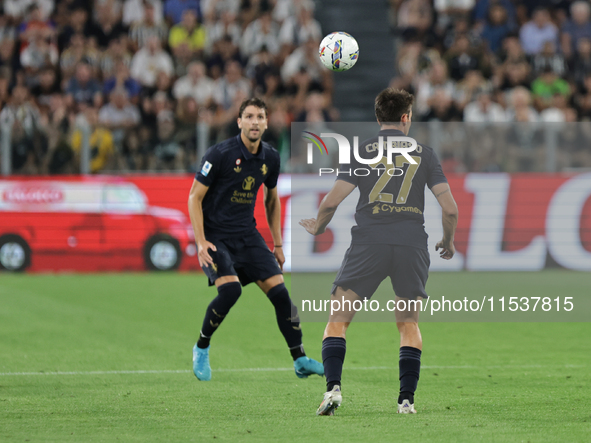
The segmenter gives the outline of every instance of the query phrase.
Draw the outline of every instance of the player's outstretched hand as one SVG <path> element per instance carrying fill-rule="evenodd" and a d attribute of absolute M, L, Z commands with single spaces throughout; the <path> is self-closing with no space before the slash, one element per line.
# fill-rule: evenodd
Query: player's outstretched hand
<path fill-rule="evenodd" d="M 278 247 L 274 248 L 273 253 L 279 265 L 281 270 L 283 270 L 283 266 L 285 262 L 285 258 L 284 254 L 283 249 L 282 247 Z"/>
<path fill-rule="evenodd" d="M 321 233 L 317 228 L 317 220 L 313 218 L 309 219 L 304 219 L 300 220 L 299 224 L 304 227 L 307 231 L 308 232 L 313 235 L 319 235 L 323 233 L 324 231 L 323 229 Z"/>
<path fill-rule="evenodd" d="M 216 247 L 213 243 L 206 241 L 202 243 L 198 243 L 198 257 L 199 263 L 202 268 L 207 267 L 212 264 L 213 264 L 213 260 L 208 251 L 210 249 L 213 251 L 217 251 Z"/>
<path fill-rule="evenodd" d="M 453 242 L 454 241 L 449 241 L 442 239 L 441 241 L 436 244 L 435 249 L 437 251 L 441 248 L 440 257 L 447 260 L 451 259 L 454 256 L 455 252 L 455 248 Z"/>

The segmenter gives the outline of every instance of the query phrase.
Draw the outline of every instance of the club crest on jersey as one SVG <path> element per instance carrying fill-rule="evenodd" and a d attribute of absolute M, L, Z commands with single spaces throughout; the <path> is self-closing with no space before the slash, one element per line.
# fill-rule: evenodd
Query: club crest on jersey
<path fill-rule="evenodd" d="M 249 191 L 250 189 L 251 191 L 253 186 L 255 183 L 255 179 L 251 176 L 249 176 L 244 179 L 242 186 L 243 189 Z"/>
<path fill-rule="evenodd" d="M 268 169 L 266 165 L 267 164 L 263 164 L 261 168 L 261 171 L 263 175 L 266 175 L 268 171 Z"/>
<path fill-rule="evenodd" d="M 242 169 L 240 169 L 242 168 L 238 166 L 234 168 L 234 170 L 236 173 L 240 173 Z"/>
<path fill-rule="evenodd" d="M 238 160 L 237 158 L 235 163 L 237 166 L 241 164 L 241 159 L 239 158 Z"/>
<path fill-rule="evenodd" d="M 210 162 L 206 161 L 205 162 L 202 168 L 201 173 L 203 176 L 207 176 L 211 169 L 212 165 Z"/>

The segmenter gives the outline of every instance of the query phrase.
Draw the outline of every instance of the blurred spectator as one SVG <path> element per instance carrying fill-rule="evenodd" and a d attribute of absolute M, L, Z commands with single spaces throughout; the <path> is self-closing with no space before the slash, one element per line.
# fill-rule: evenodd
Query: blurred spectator
<path fill-rule="evenodd" d="M 512 121 L 529 122 L 533 123 L 539 121 L 539 115 L 531 105 L 532 100 L 530 91 L 524 87 L 517 87 L 510 91 L 508 100 L 509 104 L 506 114 L 507 121 L 512 122 Z"/>
<path fill-rule="evenodd" d="M 88 23 L 88 15 L 87 10 L 81 7 L 78 7 L 69 13 L 69 24 L 64 27 L 60 32 L 58 36 L 58 46 L 60 51 L 62 51 L 70 44 L 72 37 L 76 34 L 80 34 L 87 37 L 91 34 L 91 29 Z"/>
<path fill-rule="evenodd" d="M 232 41 L 231 36 L 227 35 L 214 44 L 212 53 L 208 60 L 207 65 L 211 76 L 215 81 L 223 74 L 226 64 L 230 61 L 238 61 L 242 66 L 242 58 L 236 45 Z"/>
<path fill-rule="evenodd" d="M 221 12 L 220 20 L 217 21 L 213 20 L 205 24 L 207 36 L 206 39 L 206 53 L 212 53 L 214 43 L 220 40 L 225 36 L 230 36 L 232 43 L 236 46 L 238 46 L 242 37 L 242 31 L 236 20 L 236 14 L 230 10 L 225 10 Z"/>
<path fill-rule="evenodd" d="M 148 168 L 152 170 L 184 170 L 184 152 L 182 146 L 174 139 L 175 131 L 175 127 L 174 116 L 172 112 L 168 110 L 158 114 L 157 121 L 157 141 L 154 147 L 152 156 L 150 156 Z"/>
<path fill-rule="evenodd" d="M 135 171 L 139 171 L 145 168 L 146 158 L 145 160 L 146 149 L 143 148 L 141 139 L 136 131 L 130 131 L 126 136 L 123 142 L 123 150 L 120 164 L 122 169 Z"/>
<path fill-rule="evenodd" d="M 285 84 L 293 89 L 305 86 L 305 91 L 319 90 L 320 91 L 328 91 L 331 87 L 328 72 L 323 66 L 318 55 L 318 48 L 319 42 L 310 38 L 305 44 L 292 52 L 285 60 L 281 69 L 281 77 Z"/>
<path fill-rule="evenodd" d="M 562 50 L 566 58 L 570 58 L 576 49 L 580 38 L 586 38 L 591 39 L 591 26 L 590 15 L 591 11 L 588 3 L 584 1 L 576 1 L 570 6 L 571 19 L 563 27 L 561 31 L 561 40 Z"/>
<path fill-rule="evenodd" d="M 0 44 L 5 40 L 14 40 L 17 36 L 16 28 L 14 26 L 9 20 L 8 16 L 3 14 L 0 8 Z"/>
<path fill-rule="evenodd" d="M 39 19 L 44 21 L 49 18 L 54 8 L 54 0 L 4 0 L 3 3 L 4 13 L 16 21 L 23 18 L 32 6 L 39 8 Z"/>
<path fill-rule="evenodd" d="M 64 97 L 60 94 L 56 93 L 51 96 L 49 100 L 49 106 L 42 108 L 46 110 L 41 118 L 46 120 L 45 124 L 47 139 L 47 152 L 42 160 L 40 172 L 44 174 L 64 174 L 76 172 L 77 168 L 73 163 L 74 157 L 74 153 L 68 139 L 70 134 L 70 118 Z"/>
<path fill-rule="evenodd" d="M 506 9 L 501 4 L 492 4 L 490 7 L 486 23 L 481 34 L 482 39 L 487 43 L 491 52 L 496 53 L 501 48 L 501 44 L 504 38 L 512 31 L 513 27 L 510 23 Z"/>
<path fill-rule="evenodd" d="M 552 23 L 549 11 L 544 8 L 538 8 L 533 12 L 532 20 L 523 25 L 520 31 L 520 38 L 522 46 L 526 54 L 530 55 L 534 55 L 542 51 L 545 43 L 549 42 L 555 45 L 558 43 L 558 28 Z"/>
<path fill-rule="evenodd" d="M 434 8 L 437 13 L 438 20 L 437 21 L 437 26 L 441 29 L 445 29 L 453 22 L 460 20 L 466 20 L 475 4 L 475 0 L 434 0 Z"/>
<path fill-rule="evenodd" d="M 306 98 L 304 110 L 296 117 L 294 121 L 299 122 L 317 123 L 322 122 L 328 122 L 332 121 L 326 102 L 326 98 L 324 95 L 317 92 L 312 92 Z"/>
<path fill-rule="evenodd" d="M 120 60 L 116 62 L 114 75 L 109 78 L 104 82 L 103 91 L 104 96 L 109 96 L 110 94 L 115 88 L 122 87 L 126 90 L 130 101 L 134 104 L 138 103 L 139 96 L 141 89 L 141 85 L 134 79 L 130 76 L 129 69 L 124 61 Z"/>
<path fill-rule="evenodd" d="M 445 32 L 443 40 L 444 49 L 445 48 L 449 49 L 455 42 L 459 35 L 463 35 L 467 37 L 472 49 L 476 49 L 481 48 L 482 40 L 478 32 L 471 28 L 468 19 L 460 16 L 453 23 L 453 27 Z"/>
<path fill-rule="evenodd" d="M 111 77 L 114 73 L 116 63 L 121 62 L 128 67 L 131 65 L 132 55 L 126 48 L 126 44 L 123 42 L 124 38 L 118 38 L 110 41 L 109 46 L 102 54 L 99 65 L 101 76 L 103 79 Z"/>
<path fill-rule="evenodd" d="M 76 70 L 75 75 L 68 81 L 66 89 L 68 104 L 70 107 L 74 104 L 82 104 L 91 105 L 101 98 L 101 88 L 99 83 L 93 77 L 91 68 L 86 62 L 79 62 L 76 66 Z"/>
<path fill-rule="evenodd" d="M 161 0 L 125 0 L 122 15 L 122 22 L 124 25 L 129 26 L 133 23 L 142 21 L 146 15 L 146 10 L 151 9 L 154 23 L 159 24 L 163 23 L 163 5 Z"/>
<path fill-rule="evenodd" d="M 398 8 L 396 16 L 395 28 L 402 38 L 406 40 L 413 39 L 420 39 L 425 36 L 433 22 L 433 14 L 431 2 L 427 0 L 403 0 Z"/>
<path fill-rule="evenodd" d="M 99 122 L 112 132 L 113 140 L 118 152 L 121 152 L 121 146 L 126 133 L 140 123 L 140 114 L 138 108 L 129 102 L 127 92 L 123 87 L 118 87 L 111 92 L 109 103 L 102 107 L 98 115 Z"/>
<path fill-rule="evenodd" d="M 0 127 L 3 132 L 9 127 L 11 132 L 12 152 L 12 168 L 14 172 L 32 173 L 36 172 L 36 163 L 40 156 L 38 150 L 35 145 L 35 140 L 41 129 L 40 118 L 38 110 L 28 99 L 28 90 L 23 86 L 16 85 L 11 92 L 11 98 L 9 102 L 0 113 Z"/>
<path fill-rule="evenodd" d="M 237 61 L 229 61 L 226 66 L 225 75 L 214 83 L 213 98 L 216 104 L 226 110 L 230 109 L 232 106 L 238 93 L 242 96 L 249 97 L 251 91 L 250 82 L 242 76 L 242 67 Z"/>
<path fill-rule="evenodd" d="M 559 94 L 568 97 L 570 94 L 570 86 L 565 80 L 558 77 L 551 68 L 546 68 L 546 70 L 537 78 L 532 83 L 531 88 L 534 98 L 534 102 L 538 110 L 541 111 L 549 107 L 555 94 Z"/>
<path fill-rule="evenodd" d="M 176 99 L 179 100 L 185 97 L 192 97 L 198 105 L 203 106 L 208 104 L 212 97 L 214 89 L 214 82 L 210 78 L 206 76 L 206 66 L 201 62 L 192 62 L 188 67 L 188 72 L 186 76 L 180 78 L 174 83 L 173 94 Z"/>
<path fill-rule="evenodd" d="M 20 25 L 18 30 L 21 43 L 20 51 L 22 52 L 32 41 L 37 39 L 38 37 L 51 39 L 55 37 L 55 27 L 53 23 L 43 17 L 41 10 L 38 5 L 32 3 L 27 10 L 27 20 Z"/>
<path fill-rule="evenodd" d="M 581 118 L 586 119 L 591 119 L 591 74 L 587 74 L 583 81 L 582 93 L 576 98 L 575 103 L 578 109 Z"/>
<path fill-rule="evenodd" d="M 161 45 L 165 44 L 168 38 L 168 29 L 165 23 L 157 20 L 154 4 L 147 0 L 143 9 L 143 15 L 138 20 L 134 21 L 130 28 L 129 35 L 130 44 L 134 51 L 136 51 L 145 46 L 149 37 L 156 36 L 160 41 Z M 135 2 L 135 0 L 129 0 L 129 3 Z"/>
<path fill-rule="evenodd" d="M 174 67 L 170 55 L 161 49 L 160 43 L 157 37 L 153 36 L 148 38 L 146 46 L 138 51 L 133 57 L 131 67 L 131 75 L 144 86 L 150 87 L 155 85 L 157 73 L 161 71 L 165 72 L 168 76 L 172 76 L 174 72 Z"/>
<path fill-rule="evenodd" d="M 508 19 L 508 23 L 512 24 L 515 23 L 516 11 L 514 6 L 511 0 L 477 0 L 476 4 L 472 12 L 473 19 L 479 24 L 483 24 L 488 18 L 490 13 L 491 7 L 498 5 L 504 8 Z"/>
<path fill-rule="evenodd" d="M 274 95 L 280 91 L 280 83 L 279 70 L 274 61 L 272 56 L 268 51 L 266 47 L 263 47 L 260 52 L 250 57 L 246 70 L 247 77 L 253 80 L 253 84 L 255 91 L 255 95 L 264 96 Z"/>
<path fill-rule="evenodd" d="M 457 107 L 452 97 L 444 90 L 440 89 L 435 92 L 432 98 L 430 107 L 423 119 L 425 121 L 440 121 L 444 122 L 457 121 L 462 121 L 462 112 Z"/>
<path fill-rule="evenodd" d="M 187 10 L 192 10 L 196 12 L 197 17 L 201 20 L 200 1 L 198 0 L 167 0 L 164 6 L 164 15 L 166 19 L 171 26 L 181 22 L 182 18 L 183 12 Z"/>
<path fill-rule="evenodd" d="M 279 29 L 272 19 L 271 12 L 268 11 L 263 13 L 261 17 L 257 19 L 248 25 L 243 34 L 240 48 L 242 55 L 247 57 L 259 51 L 264 46 L 266 46 L 270 53 L 274 55 L 278 53 L 280 48 L 278 39 Z"/>
<path fill-rule="evenodd" d="M 314 4 L 311 0 L 306 0 L 301 2 L 298 8 L 298 13 L 287 17 L 283 23 L 278 34 L 279 42 L 284 48 L 282 52 L 287 53 L 291 52 L 294 48 L 306 42 L 310 39 L 317 40 L 321 40 L 323 36 L 319 22 L 313 18 Z"/>
<path fill-rule="evenodd" d="M 415 111 L 419 117 L 426 115 L 428 113 L 432 103 L 433 97 L 437 90 L 444 90 L 447 96 L 453 97 L 455 94 L 455 85 L 448 77 L 446 64 L 442 61 L 437 61 L 433 63 L 426 76 L 418 80 L 416 87 L 416 100 Z"/>
<path fill-rule="evenodd" d="M 38 84 L 38 73 L 44 68 L 52 68 L 58 65 L 59 56 L 57 46 L 53 44 L 50 37 L 45 37 L 40 34 L 36 34 L 24 50 L 20 53 L 20 60 L 21 66 L 25 69 L 26 81 L 27 85 L 32 86 Z"/>
<path fill-rule="evenodd" d="M 14 54 L 15 46 L 15 40 L 5 39 L 0 44 L 0 67 L 4 68 L 9 81 L 11 80 L 14 74 L 18 68 L 18 60 L 15 60 Z"/>
<path fill-rule="evenodd" d="M 568 96 L 564 95 L 560 93 L 556 93 L 552 98 L 550 106 L 542 111 L 540 114 L 540 119 L 543 123 L 554 122 L 566 122 L 566 111 L 568 108 Z"/>
<path fill-rule="evenodd" d="M 0 109 L 2 109 L 9 100 L 9 87 L 10 83 L 11 73 L 10 69 L 6 67 L 0 67 Z"/>
<path fill-rule="evenodd" d="M 35 99 L 38 107 L 49 107 L 52 96 L 60 93 L 60 86 L 57 80 L 56 74 L 54 69 L 50 67 L 46 67 L 39 73 L 39 83 L 31 89 L 31 94 Z"/>
<path fill-rule="evenodd" d="M 546 70 L 547 68 L 552 70 L 557 76 L 563 76 L 566 72 L 567 67 L 563 56 L 555 51 L 555 43 L 549 41 L 544 44 L 542 51 L 532 57 L 532 63 L 534 74 L 538 75 Z"/>
<path fill-rule="evenodd" d="M 104 126 L 104 122 L 99 119 L 99 113 L 93 108 L 88 108 L 84 114 L 86 121 L 90 128 L 89 146 L 90 150 L 90 167 L 91 173 L 98 173 L 104 170 L 114 168 L 115 152 L 112 132 Z M 72 148 L 78 158 L 81 154 L 82 142 L 83 137 L 81 129 L 76 129 L 73 133 L 71 142 Z"/>
<path fill-rule="evenodd" d="M 579 89 L 583 87 L 584 80 L 587 75 L 591 74 L 591 40 L 587 38 L 580 38 L 577 47 L 577 53 L 572 64 L 572 77 Z"/>
<path fill-rule="evenodd" d="M 463 80 L 456 84 L 455 93 L 453 97 L 446 92 L 445 96 L 451 98 L 455 98 L 455 104 L 460 111 L 462 111 L 466 104 L 476 99 L 477 94 L 482 90 L 492 90 L 492 85 L 490 81 L 485 79 L 480 71 L 475 70 L 467 72 Z M 430 107 L 433 108 L 433 102 Z M 435 97 L 432 102 L 436 101 Z"/>
<path fill-rule="evenodd" d="M 531 67 L 525 60 L 520 62 L 510 63 L 505 64 L 501 69 L 499 69 L 495 77 L 494 81 L 500 90 L 505 91 L 512 89 L 518 86 L 529 87 L 530 85 L 530 75 Z"/>
<path fill-rule="evenodd" d="M 481 68 L 481 64 L 479 58 L 470 48 L 470 42 L 466 35 L 459 35 L 456 40 L 454 46 L 448 51 L 446 58 L 448 65 L 450 76 L 453 80 L 457 81 L 462 80 L 468 71 L 472 71 Z"/>
<path fill-rule="evenodd" d="M 62 53 L 60 60 L 60 65 L 62 76 L 63 78 L 68 79 L 73 75 L 77 65 L 82 62 L 89 64 L 95 72 L 98 71 L 98 66 L 100 57 L 100 53 L 88 44 L 83 34 L 78 33 L 71 36 L 69 47 Z"/>
<path fill-rule="evenodd" d="M 173 26 L 170 31 L 169 38 L 169 45 L 174 55 L 176 55 L 181 46 L 185 46 L 184 50 L 189 50 L 193 57 L 201 55 L 205 47 L 206 37 L 206 32 L 204 27 L 197 22 L 197 17 L 195 11 L 188 9 L 183 12 L 181 23 Z"/>
<path fill-rule="evenodd" d="M 118 39 L 122 36 L 126 36 L 128 32 L 125 26 L 123 26 L 119 20 L 116 11 L 114 11 L 110 3 L 105 2 L 103 5 L 98 5 L 97 10 L 97 21 L 90 31 L 90 36 L 94 37 L 99 47 L 104 48 L 108 47 L 111 40 Z"/>
<path fill-rule="evenodd" d="M 464 109 L 464 121 L 471 123 L 497 123 L 506 121 L 505 111 L 500 105 L 491 101 L 491 96 L 489 91 L 483 90 L 478 95 L 477 99 L 470 103 L 468 103 Z"/>

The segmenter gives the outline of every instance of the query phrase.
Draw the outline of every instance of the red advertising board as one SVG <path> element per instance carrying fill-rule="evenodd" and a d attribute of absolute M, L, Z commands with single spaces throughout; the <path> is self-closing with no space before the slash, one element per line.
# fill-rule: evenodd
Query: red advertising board
<path fill-rule="evenodd" d="M 0 263 L 17 270 L 21 265 L 31 271 L 127 271 L 169 269 L 192 270 L 199 269 L 187 207 L 187 198 L 194 176 L 150 175 L 133 177 L 12 177 L 0 180 Z M 591 270 L 591 174 L 568 175 L 546 174 L 468 174 L 448 178 L 460 212 L 456 241 L 458 253 L 452 261 L 443 263 L 433 254 L 432 270 L 538 270 L 550 265 L 582 270 Z M 295 209 L 302 199 L 314 200 L 307 208 L 317 208 L 322 197 L 331 187 L 334 177 L 294 176 L 281 176 L 280 185 L 286 253 L 297 249 L 309 259 L 310 268 L 316 270 L 337 270 L 341 263 L 346 236 L 340 235 L 334 222 L 332 229 L 309 245 L 296 245 L 300 234 L 291 236 L 291 227 L 296 230 L 299 218 L 314 217 L 315 213 L 298 214 Z M 441 235 L 440 209 L 427 190 L 425 222 L 431 248 Z M 259 228 L 270 246 L 272 242 L 266 223 L 261 193 L 259 192 L 255 214 Z M 340 207 L 337 215 L 348 233 L 354 211 L 354 203 Z M 300 192 L 301 184 L 305 184 L 307 192 Z M 285 214 L 296 220 L 292 223 Z M 286 269 L 292 264 L 288 258 Z"/>

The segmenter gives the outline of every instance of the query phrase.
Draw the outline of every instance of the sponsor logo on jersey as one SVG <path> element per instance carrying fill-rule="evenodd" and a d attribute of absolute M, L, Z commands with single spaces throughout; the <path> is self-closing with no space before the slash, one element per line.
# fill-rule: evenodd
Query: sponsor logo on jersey
<path fill-rule="evenodd" d="M 244 179 L 242 186 L 243 189 L 249 191 L 250 189 L 251 191 L 253 186 L 255 183 L 255 179 L 251 176 L 249 176 Z"/>
<path fill-rule="evenodd" d="M 205 162 L 202 168 L 201 173 L 202 175 L 207 176 L 211 169 L 212 165 L 210 162 L 206 161 Z"/>

